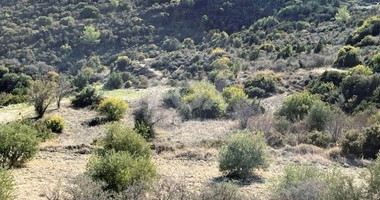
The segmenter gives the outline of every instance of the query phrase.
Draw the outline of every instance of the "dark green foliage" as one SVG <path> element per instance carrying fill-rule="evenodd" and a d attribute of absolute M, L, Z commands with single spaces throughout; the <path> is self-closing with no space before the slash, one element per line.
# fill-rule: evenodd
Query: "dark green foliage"
<path fill-rule="evenodd" d="M 91 87 L 88 87 L 75 96 L 71 103 L 73 107 L 79 108 L 83 108 L 89 106 L 94 106 L 100 103 L 103 98 L 100 94 L 97 93 L 96 89 Z"/>
<path fill-rule="evenodd" d="M 352 157 L 359 157 L 363 156 L 363 145 L 366 138 L 366 136 L 362 133 L 358 131 L 353 131 L 349 132 L 342 138 L 340 142 L 341 143 L 342 151 L 341 149 L 342 155 Z"/>
<path fill-rule="evenodd" d="M 297 93 L 293 94 L 287 98 L 277 112 L 277 115 L 280 116 L 284 117 L 288 120 L 293 122 L 301 120 L 308 114 L 309 110 L 319 99 L 318 97 L 307 92 L 302 92 L 304 93 Z"/>
<path fill-rule="evenodd" d="M 181 43 L 178 39 L 174 38 L 169 38 L 171 39 L 167 39 L 163 41 L 162 48 L 163 49 L 169 52 L 172 51 L 174 51 L 180 49 L 182 44 Z"/>
<path fill-rule="evenodd" d="M 363 156 L 366 158 L 376 158 L 377 154 L 379 153 L 380 147 L 380 124 L 376 124 L 369 127 L 364 130 L 365 140 L 363 144 Z"/>
<path fill-rule="evenodd" d="M 341 84 L 341 91 L 347 102 L 344 109 L 347 111 L 352 112 L 356 106 L 358 106 L 364 99 L 370 95 L 371 95 L 371 91 L 370 84 L 371 80 L 367 77 L 362 75 L 358 75 L 354 74 L 354 75 L 344 78 Z"/>
<path fill-rule="evenodd" d="M 0 64 L 0 79 L 2 79 L 2 78 L 5 74 L 9 73 L 9 69 L 4 66 L 1 66 Z"/>
<path fill-rule="evenodd" d="M 38 24 L 42 26 L 49 26 L 53 23 L 53 19 L 50 17 L 45 16 L 41 16 L 36 20 L 38 20 Z"/>
<path fill-rule="evenodd" d="M 81 11 L 79 15 L 80 15 L 81 18 L 94 18 L 98 17 L 99 13 L 99 9 L 94 6 L 90 5 L 86 5 Z"/>
<path fill-rule="evenodd" d="M 27 92 L 27 90 L 31 85 L 32 80 L 30 76 L 24 74 L 6 73 L 0 78 L 0 91 L 2 92 L 11 93 L 15 95 L 25 95 Z"/>
<path fill-rule="evenodd" d="M 107 89 L 111 89 L 109 90 L 115 89 L 119 89 L 123 87 L 123 82 L 121 74 L 119 73 L 113 72 L 115 73 L 111 73 L 107 81 L 104 86 Z"/>
<path fill-rule="evenodd" d="M 266 97 L 270 96 L 270 94 L 275 92 L 277 84 L 282 80 L 278 76 L 269 74 L 259 74 L 245 81 L 244 82 L 244 90 L 247 95 L 251 98 L 259 98 Z"/>
<path fill-rule="evenodd" d="M 218 157 L 220 171 L 226 174 L 231 177 L 238 178 L 246 178 L 250 176 L 253 169 L 262 168 L 266 167 L 268 164 L 268 158 L 267 147 L 265 139 L 261 133 L 252 134 L 246 133 L 235 133 L 227 140 L 227 144 L 220 149 Z"/>
<path fill-rule="evenodd" d="M 281 133 L 277 132 L 272 132 L 270 133 L 265 135 L 266 140 L 268 145 L 274 148 L 279 148 L 284 147 L 286 143 L 285 138 Z"/>
<path fill-rule="evenodd" d="M 307 127 L 309 131 L 317 130 L 318 131 L 324 131 L 326 127 L 326 126 L 333 118 L 333 112 L 330 107 L 330 106 L 323 102 L 319 101 L 315 101 L 311 108 L 310 109 L 305 119 L 306 123 L 306 127 Z"/>
<path fill-rule="evenodd" d="M 305 139 L 305 143 L 314 145 L 319 147 L 326 148 L 332 143 L 332 138 L 331 136 L 326 134 L 322 132 L 312 132 L 307 135 Z"/>
<path fill-rule="evenodd" d="M 14 180 L 11 174 L 11 172 L 1 167 L 0 168 L 0 199 L 3 200 L 11 200 L 15 198 L 14 191 Z"/>
<path fill-rule="evenodd" d="M 116 63 L 116 67 L 118 68 L 115 68 L 119 71 L 126 71 L 131 67 L 132 63 L 131 59 L 127 56 L 119 56 L 117 59 Z"/>
<path fill-rule="evenodd" d="M 37 137 L 37 132 L 35 128 L 29 125 L 23 123 L 17 122 L 13 122 L 8 124 L 0 125 L 0 166 L 4 166 L 6 165 L 11 167 L 20 166 L 33 157 L 37 153 L 39 141 Z"/>
<path fill-rule="evenodd" d="M 289 45 L 284 46 L 286 47 L 281 48 L 277 56 L 277 58 L 281 58 L 285 59 L 289 57 L 294 56 L 296 53 L 294 49 L 293 50 L 293 46 L 288 44 Z"/>
<path fill-rule="evenodd" d="M 360 54 L 358 49 L 352 46 L 343 46 L 338 52 L 336 60 L 334 62 L 334 67 L 341 68 L 350 68 L 358 65 L 361 64 L 361 59 Z"/>
<path fill-rule="evenodd" d="M 105 138 L 103 140 L 104 150 L 108 151 L 113 150 L 117 152 L 122 151 L 128 152 L 131 156 L 136 157 L 150 157 L 152 153 L 150 149 L 150 146 L 141 135 L 137 134 L 132 128 L 125 126 L 121 125 L 118 123 L 114 123 L 107 126 Z"/>
<path fill-rule="evenodd" d="M 77 88 L 77 91 L 80 91 L 84 89 L 89 83 L 89 77 L 84 74 L 85 73 L 81 73 L 76 76 L 75 77 L 73 80 L 73 86 Z"/>
<path fill-rule="evenodd" d="M 323 73 L 322 74 L 319 79 L 323 82 L 325 83 L 332 82 L 335 86 L 339 86 L 345 76 L 345 74 L 337 71 L 332 70 L 330 71 L 326 71 Z"/>
<path fill-rule="evenodd" d="M 114 152 L 116 151 L 110 151 L 101 156 L 92 156 L 87 165 L 87 174 L 95 180 L 104 181 L 107 185 L 105 189 L 119 192 L 125 190 L 130 186 L 141 183 L 147 184 L 151 184 L 156 177 L 157 177 L 156 168 L 150 159 L 151 158 L 139 157 L 135 157 L 128 152 L 124 151 Z"/>

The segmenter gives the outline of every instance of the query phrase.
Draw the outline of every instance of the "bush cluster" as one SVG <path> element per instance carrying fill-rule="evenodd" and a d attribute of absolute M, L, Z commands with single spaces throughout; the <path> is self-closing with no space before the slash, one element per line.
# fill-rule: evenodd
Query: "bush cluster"
<path fill-rule="evenodd" d="M 107 128 L 106 136 L 103 141 L 103 149 L 97 150 L 97 155 L 93 155 L 87 165 L 87 174 L 93 179 L 97 181 L 104 181 L 106 184 L 105 189 L 119 192 L 124 191 L 133 186 L 141 184 L 149 186 L 157 176 L 155 164 L 151 160 L 151 151 L 148 144 L 143 137 L 138 134 L 131 128 L 123 126 L 117 123 L 112 123 Z"/>
<path fill-rule="evenodd" d="M 37 137 L 37 132 L 35 128 L 29 125 L 19 122 L 12 122 L 4 125 L 0 125 L 0 165 L 3 166 L 7 165 L 11 167 L 20 166 L 33 157 L 37 153 L 39 142 L 40 141 Z"/>
<path fill-rule="evenodd" d="M 267 97 L 269 96 L 276 91 L 276 87 L 280 81 L 282 79 L 281 78 L 275 75 L 271 74 L 259 74 L 245 81 L 244 82 L 244 90 L 247 95 L 251 98 L 258 98 Z"/>
<path fill-rule="evenodd" d="M 95 88 L 87 87 L 74 97 L 74 98 L 71 103 L 73 107 L 78 108 L 83 108 L 89 106 L 94 106 L 100 103 L 103 98 L 100 94 L 98 94 Z"/>
<path fill-rule="evenodd" d="M 358 65 L 362 63 L 359 50 L 355 47 L 351 46 L 344 46 L 339 50 L 335 61 L 334 62 L 334 67 L 341 68 L 350 68 Z"/>
<path fill-rule="evenodd" d="M 308 114 L 311 107 L 318 101 L 320 101 L 318 97 L 307 92 L 302 92 L 304 93 L 296 93 L 286 98 L 283 104 L 279 109 L 276 115 L 284 117 L 288 120 L 292 122 L 298 121 L 304 119 L 304 117 Z"/>

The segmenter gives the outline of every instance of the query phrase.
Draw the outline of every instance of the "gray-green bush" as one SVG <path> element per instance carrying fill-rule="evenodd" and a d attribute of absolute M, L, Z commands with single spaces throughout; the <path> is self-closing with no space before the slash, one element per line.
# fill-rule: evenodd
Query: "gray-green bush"
<path fill-rule="evenodd" d="M 268 166 L 268 156 L 266 140 L 261 133 L 237 133 L 230 136 L 227 141 L 226 145 L 222 147 L 219 151 L 218 159 L 219 163 L 219 167 L 220 171 L 226 174 L 227 176 L 235 178 L 247 178 L 251 174 L 253 169 L 264 168 Z"/>

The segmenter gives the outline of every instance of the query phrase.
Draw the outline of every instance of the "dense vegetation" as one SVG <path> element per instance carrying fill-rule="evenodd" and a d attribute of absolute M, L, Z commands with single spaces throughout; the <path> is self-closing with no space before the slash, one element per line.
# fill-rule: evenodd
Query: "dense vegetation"
<path fill-rule="evenodd" d="M 156 140 L 156 135 L 164 134 L 156 126 L 167 112 L 176 113 L 180 121 L 237 120 L 236 130 L 229 130 L 230 135 L 221 142 L 217 159 L 220 170 L 226 178 L 234 178 L 242 181 L 251 178 L 253 170 L 268 166 L 269 147 L 291 149 L 302 145 L 331 150 L 330 159 L 337 162 L 354 163 L 361 158 L 375 160 L 368 166 L 368 174 L 362 181 L 364 185 L 354 184 L 354 179 L 337 170 L 325 171 L 310 166 L 288 166 L 274 184 L 272 199 L 297 199 L 304 194 L 311 199 L 379 199 L 380 102 L 380 6 L 369 1 L 323 0 L 234 0 L 98 0 L 58 1 L 40 0 L 18 1 L 0 1 L 0 107 L 29 102 L 34 107 L 36 118 L 0 125 L 0 189 L 0 198 L 11 199 L 13 182 L 5 167 L 20 167 L 37 153 L 39 142 L 50 139 L 53 133 L 65 134 L 65 119 L 57 115 L 44 116 L 54 105 L 59 111 L 63 98 L 70 97 L 70 108 L 97 110 L 101 116 L 81 125 L 97 126 L 108 122 L 104 138 L 94 141 L 95 149 L 88 163 L 83 182 L 93 186 L 94 190 L 79 191 L 83 198 L 128 199 L 130 191 L 150 192 L 160 178 L 152 158 Z M 171 89 L 151 98 L 144 98 L 137 103 L 106 95 L 99 91 L 143 89 L 160 85 Z M 220 182 L 193 196 L 199 199 L 245 199 L 233 184 Z M 130 105 L 133 127 L 122 125 Z M 84 187 L 83 183 L 77 183 L 78 188 Z M 266 102 L 277 102 L 271 106 Z"/>

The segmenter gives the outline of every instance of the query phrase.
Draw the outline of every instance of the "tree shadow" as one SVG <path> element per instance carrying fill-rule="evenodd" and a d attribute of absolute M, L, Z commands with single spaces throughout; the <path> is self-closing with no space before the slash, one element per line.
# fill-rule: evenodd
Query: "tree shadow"
<path fill-rule="evenodd" d="M 234 177 L 226 176 L 222 176 L 216 177 L 212 179 L 212 183 L 216 183 L 231 182 L 237 183 L 240 186 L 245 186 L 250 185 L 253 183 L 261 183 L 261 184 L 265 183 L 265 180 L 260 176 L 253 174 L 252 175 L 243 179 L 241 179 Z"/>

